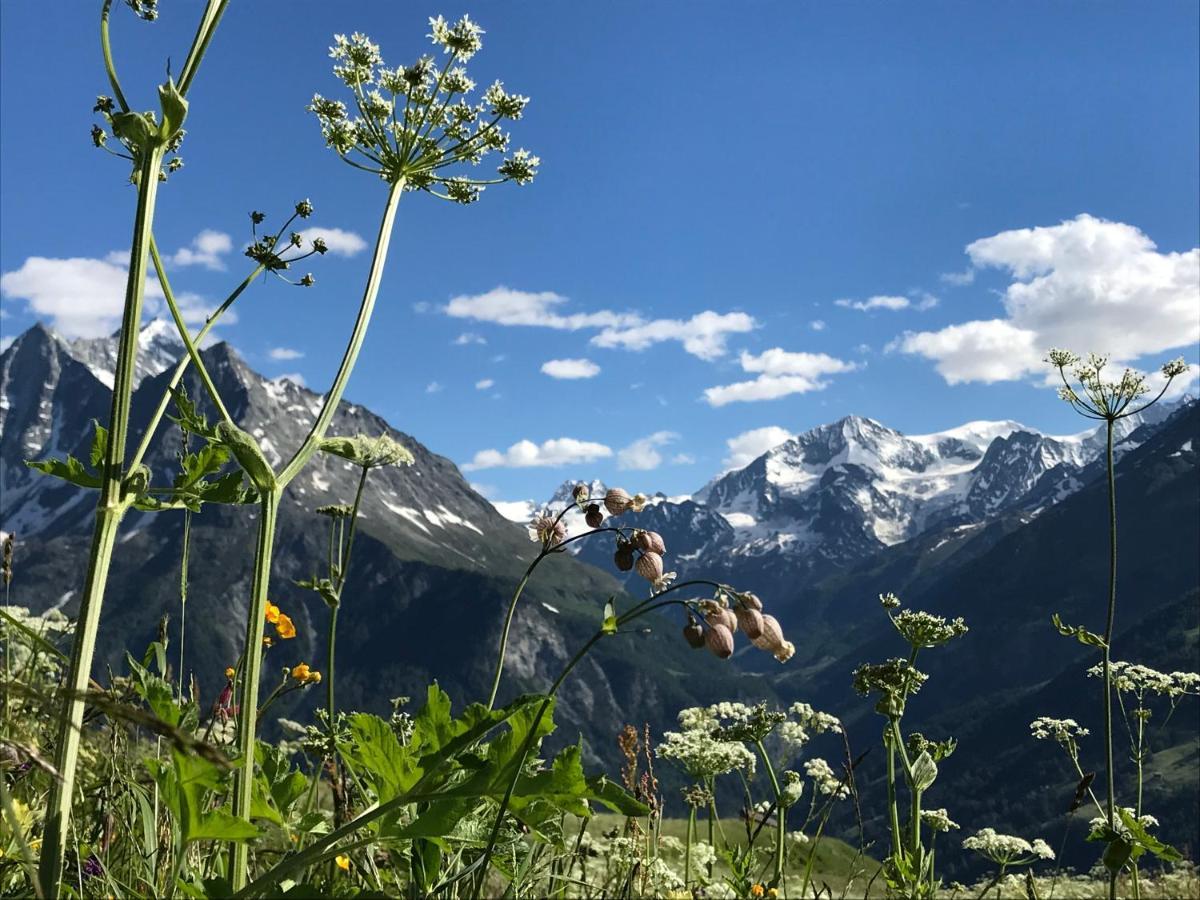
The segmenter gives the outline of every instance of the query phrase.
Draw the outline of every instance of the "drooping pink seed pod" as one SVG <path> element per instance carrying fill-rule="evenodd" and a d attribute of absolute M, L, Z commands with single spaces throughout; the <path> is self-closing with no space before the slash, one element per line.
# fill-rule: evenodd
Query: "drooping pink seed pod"
<path fill-rule="evenodd" d="M 734 612 L 737 621 L 742 630 L 751 641 L 760 636 L 762 632 L 762 614 L 755 610 L 739 605 Z"/>
<path fill-rule="evenodd" d="M 585 510 L 585 521 L 589 528 L 598 528 L 602 525 L 604 517 L 599 505 L 595 503 L 590 503 Z"/>
<path fill-rule="evenodd" d="M 745 606 L 759 612 L 763 611 L 763 605 L 760 599 L 754 594 L 750 592 L 744 592 L 736 594 L 737 599 Z"/>
<path fill-rule="evenodd" d="M 732 633 L 737 631 L 738 627 L 738 621 L 736 615 L 727 607 L 714 606 L 706 615 L 706 620 L 710 625 L 715 625 L 719 624 L 725 627 Z"/>
<path fill-rule="evenodd" d="M 761 615 L 761 632 L 758 638 L 752 639 L 752 643 L 758 648 L 774 653 L 782 649 L 785 642 L 783 632 L 776 618 L 770 615 Z"/>
<path fill-rule="evenodd" d="M 618 570 L 625 572 L 630 571 L 634 566 L 634 552 L 631 546 L 627 545 L 621 545 L 616 551 L 614 555 L 614 562 Z"/>
<path fill-rule="evenodd" d="M 636 566 L 637 573 L 648 581 L 653 582 L 657 581 L 663 574 L 663 562 L 662 558 L 659 554 L 652 552 L 645 552 L 637 559 Z"/>
<path fill-rule="evenodd" d="M 705 638 L 705 642 L 710 652 L 721 659 L 727 659 L 732 655 L 734 647 L 734 640 L 732 632 L 722 624 L 710 625 Z"/>
<path fill-rule="evenodd" d="M 642 550 L 646 552 L 652 552 L 662 555 L 666 554 L 665 544 L 661 536 L 657 532 L 649 531 L 639 531 L 635 537 L 635 544 Z"/>
<path fill-rule="evenodd" d="M 610 488 L 606 494 L 603 503 L 608 512 L 612 515 L 619 515 L 626 511 L 632 503 L 632 499 L 628 492 L 620 488 Z"/>
<path fill-rule="evenodd" d="M 699 649 L 705 645 L 705 636 L 703 627 L 689 613 L 688 623 L 683 629 L 683 635 L 687 643 L 694 649 Z"/>

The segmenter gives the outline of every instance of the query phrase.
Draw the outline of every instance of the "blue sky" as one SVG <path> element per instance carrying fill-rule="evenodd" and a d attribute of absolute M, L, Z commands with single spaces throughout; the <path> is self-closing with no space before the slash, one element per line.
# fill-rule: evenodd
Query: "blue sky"
<path fill-rule="evenodd" d="M 542 157 L 541 173 L 530 187 L 496 186 L 469 208 L 410 193 L 402 203 L 376 318 L 348 395 L 461 465 L 499 500 L 542 496 L 565 478 L 596 477 L 644 491 L 689 492 L 766 439 L 858 412 L 913 434 L 984 418 L 1013 418 L 1056 433 L 1083 427 L 1046 387 L 1036 361 L 1050 343 L 1111 350 L 1119 359 L 1148 366 L 1180 353 L 1195 364 L 1200 333 L 1200 9 L 1194 2 L 977 4 L 489 3 L 466 9 L 377 2 L 304 3 L 232 3 L 192 91 L 183 169 L 161 190 L 156 235 L 174 261 L 173 281 L 197 309 L 217 303 L 249 268 L 242 255 L 251 208 L 277 216 L 306 196 L 317 206 L 311 226 L 348 232 L 313 268 L 315 288 L 259 283 L 237 303 L 237 321 L 219 331 L 267 375 L 296 374 L 323 391 L 348 336 L 370 256 L 351 237 L 372 241 L 385 193 L 382 183 L 337 161 L 304 108 L 314 91 L 339 96 L 327 52 L 334 32 L 367 32 L 394 66 L 429 51 L 427 16 L 471 14 L 488 32 L 469 72 L 484 87 L 496 78 L 532 100 L 512 139 Z M 47 43 L 44 4 L 5 0 L 0 21 L 0 266 L 6 340 L 40 317 L 65 333 L 95 333 L 113 328 L 109 253 L 127 248 L 133 198 L 122 163 L 90 147 L 91 107 L 105 87 L 93 3 L 63 3 Z M 126 92 L 149 109 L 169 58 L 181 66 L 202 3 L 172 0 L 152 26 L 117 8 L 112 35 Z"/>

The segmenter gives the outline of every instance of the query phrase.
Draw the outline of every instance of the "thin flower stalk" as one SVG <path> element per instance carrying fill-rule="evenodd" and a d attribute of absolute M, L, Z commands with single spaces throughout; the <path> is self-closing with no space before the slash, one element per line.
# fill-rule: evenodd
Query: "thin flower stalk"
<path fill-rule="evenodd" d="M 135 164 L 137 198 L 127 280 L 99 498 L 71 660 L 65 683 L 66 692 L 60 715 L 54 765 L 60 776 L 53 783 L 47 809 L 39 874 L 42 886 L 57 893 L 67 846 L 84 710 L 84 693 L 88 685 L 110 565 L 119 527 L 134 493 L 126 489 L 125 451 L 130 421 L 140 326 L 157 193 L 164 156 L 177 145 L 187 108 L 184 98 L 228 0 L 209 0 L 184 65 L 185 80 L 178 89 L 169 81 L 158 90 L 163 103 L 161 125 L 131 111 L 120 87 L 112 57 L 108 23 L 111 0 L 106 0 L 101 11 L 100 34 L 106 72 L 120 103 L 120 121 L 129 145 L 137 149 Z"/>

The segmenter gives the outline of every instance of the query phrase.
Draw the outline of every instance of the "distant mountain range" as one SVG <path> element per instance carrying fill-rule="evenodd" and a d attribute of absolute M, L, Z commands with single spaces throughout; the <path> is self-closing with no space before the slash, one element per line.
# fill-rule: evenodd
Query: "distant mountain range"
<path fill-rule="evenodd" d="M 855 665 L 899 652 L 876 595 L 894 590 L 912 607 L 965 617 L 972 631 L 960 641 L 921 660 L 933 678 L 912 705 L 913 726 L 962 739 L 930 799 L 969 829 L 990 825 L 1056 841 L 1075 782 L 1049 746 L 1028 739 L 1028 722 L 1037 715 L 1073 716 L 1098 733 L 1096 683 L 1081 674 L 1092 659 L 1087 648 L 1056 635 L 1049 615 L 1100 627 L 1107 557 L 1101 432 L 1049 436 L 1015 422 L 974 422 L 936 434 L 907 436 L 871 419 L 850 416 L 787 439 L 741 468 L 719 474 L 691 497 L 656 496 L 630 523 L 663 534 L 672 571 L 722 580 L 758 592 L 798 648 L 786 667 L 741 644 L 730 665 L 684 647 L 675 621 L 606 641 L 563 690 L 563 740 L 582 733 L 596 762 L 616 764 L 614 734 L 625 722 L 669 726 L 680 706 L 723 699 L 807 700 L 844 718 L 856 753 L 878 741 L 879 722 L 848 687 Z M 341 633 L 339 692 L 345 704 L 377 709 L 437 678 L 456 699 L 477 698 L 485 691 L 504 605 L 534 549 L 525 531 L 473 490 L 453 465 L 361 406 L 342 403 L 332 433 L 389 433 L 415 453 L 416 465 L 372 474 Z M 73 611 L 87 545 L 93 497 L 28 470 L 24 459 L 88 453 L 94 420 L 108 418 L 114 340 L 67 341 L 35 325 L 0 355 L 0 528 L 19 535 L 14 603 Z M 1122 422 L 1117 449 L 1122 554 L 1116 655 L 1163 669 L 1200 670 L 1200 406 L 1187 399 Z M 610 541 L 572 544 L 574 558 L 552 558 L 524 598 L 509 659 L 510 692 L 542 688 L 596 626 L 604 600 L 625 590 L 645 596 L 641 579 L 617 580 Z M 205 691 L 212 692 L 239 648 L 249 586 L 254 510 L 206 507 L 193 528 L 192 584 L 188 656 Z M 118 665 L 120 648 L 152 639 L 161 615 L 177 616 L 180 515 L 130 516 L 114 564 L 101 647 L 103 660 Z M 294 609 L 301 634 L 281 652 L 321 665 L 325 607 L 291 585 L 321 560 L 326 536 L 314 507 L 351 499 L 354 477 L 339 460 L 319 456 L 290 489 L 281 518 L 273 600 Z M 262 440 L 272 462 L 300 442 L 320 399 L 302 386 L 258 375 L 225 343 L 202 352 L 234 418 Z M 1200 716 L 1192 698 L 1155 734 L 1147 807 L 1163 821 L 1162 837 L 1186 845 L 1200 826 Z M 172 330 L 153 322 L 142 333 L 141 381 L 134 400 L 134 430 L 144 423 L 181 348 Z M 172 473 L 179 436 L 168 428 L 148 462 L 161 479 Z M 525 521 L 535 506 L 562 509 L 577 481 L 568 480 L 550 499 L 509 514 Z M 860 775 L 868 786 L 880 777 L 880 753 L 870 753 Z M 1085 760 L 1095 768 L 1099 743 L 1084 743 Z M 864 812 L 874 828 L 880 809 L 869 800 Z M 1069 862 L 1090 864 L 1078 843 Z M 583 528 L 581 515 L 570 513 L 569 528 Z"/>

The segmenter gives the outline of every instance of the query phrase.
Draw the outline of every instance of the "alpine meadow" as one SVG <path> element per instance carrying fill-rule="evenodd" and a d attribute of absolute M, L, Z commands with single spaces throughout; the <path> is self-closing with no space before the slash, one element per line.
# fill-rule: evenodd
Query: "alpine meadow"
<path fill-rule="evenodd" d="M 873 898 L 1196 898 L 1200 893 L 1200 13 L 1192 3 L 856 4 L 655 0 L 607 4 L 489 3 L 463 16 L 407 3 L 213 0 L 6 0 L 0 12 L 0 582 L 0 897 Z"/>

